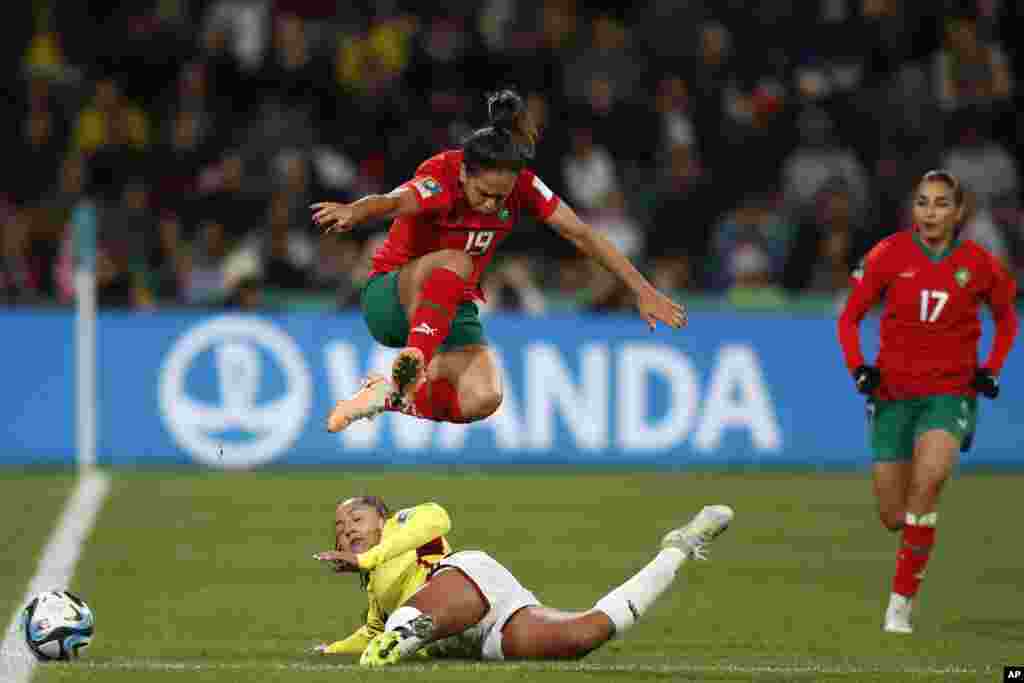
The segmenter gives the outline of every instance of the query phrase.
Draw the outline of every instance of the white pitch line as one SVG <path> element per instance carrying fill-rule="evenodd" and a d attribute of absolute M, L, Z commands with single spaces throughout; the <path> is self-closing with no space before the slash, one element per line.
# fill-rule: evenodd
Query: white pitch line
<path fill-rule="evenodd" d="M 518 671 L 602 672 L 682 674 L 711 674 L 722 673 L 791 675 L 812 674 L 835 675 L 881 674 L 936 675 L 972 675 L 995 672 L 996 668 L 960 666 L 909 667 L 896 669 L 869 666 L 812 664 L 739 664 L 733 663 L 711 664 L 597 664 L 556 662 L 478 662 L 437 660 L 431 663 L 416 662 L 402 665 L 401 671 L 473 671 L 477 672 Z M 352 663 L 308 662 L 213 662 L 146 659 L 116 659 L 104 661 L 81 660 L 73 665 L 91 670 L 168 671 L 190 672 L 201 671 L 288 671 L 311 672 L 331 671 L 339 673 L 361 671 L 362 667 Z"/>
<path fill-rule="evenodd" d="M 18 628 L 21 610 L 30 599 L 40 592 L 66 588 L 73 577 L 76 564 L 110 486 L 109 478 L 101 472 L 91 469 L 83 472 L 77 481 L 76 486 L 42 554 L 35 574 L 29 582 L 25 595 L 17 607 L 0 648 L 0 680 L 11 683 L 27 683 L 36 664 L 36 660 L 30 655 L 22 641 L 22 631 Z"/>

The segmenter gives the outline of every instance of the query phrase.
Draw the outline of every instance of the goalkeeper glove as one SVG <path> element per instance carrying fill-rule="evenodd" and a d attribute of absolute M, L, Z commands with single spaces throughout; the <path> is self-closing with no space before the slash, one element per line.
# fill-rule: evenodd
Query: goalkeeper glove
<path fill-rule="evenodd" d="M 1000 389 L 998 379 L 991 370 L 982 368 L 977 370 L 971 383 L 971 387 L 981 394 L 990 399 L 994 399 L 998 397 Z"/>
<path fill-rule="evenodd" d="M 854 371 L 853 375 L 858 393 L 871 396 L 880 384 L 881 380 L 880 372 L 876 366 L 861 365 Z"/>

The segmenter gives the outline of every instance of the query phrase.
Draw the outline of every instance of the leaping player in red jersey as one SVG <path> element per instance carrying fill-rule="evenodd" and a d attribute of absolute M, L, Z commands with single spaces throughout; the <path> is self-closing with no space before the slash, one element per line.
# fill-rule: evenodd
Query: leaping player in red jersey
<path fill-rule="evenodd" d="M 846 363 L 860 392 L 867 395 L 873 456 L 873 485 L 883 525 L 891 531 L 902 531 L 889 603 L 884 618 L 885 632 L 912 633 L 911 612 L 935 538 L 938 498 L 957 461 L 959 451 L 967 452 L 975 430 L 977 393 L 994 400 L 999 394 L 998 376 L 1019 328 L 1015 307 L 1016 281 L 994 257 L 975 242 L 958 237 L 966 213 L 964 192 L 958 179 L 946 171 L 931 171 L 917 185 L 913 206 L 914 227 L 890 236 L 874 247 L 853 274 L 853 290 L 837 325 Z M 861 352 L 858 325 L 870 308 L 884 298 L 880 349 L 876 365 L 867 365 Z M 978 313 L 982 302 L 990 306 L 996 325 L 996 336 L 987 360 L 978 366 L 978 344 L 982 329 Z"/>
<path fill-rule="evenodd" d="M 362 293 L 362 309 L 371 334 L 383 345 L 402 349 L 394 361 L 390 378 L 371 375 L 351 399 L 339 401 L 327 419 L 328 431 L 341 431 L 358 419 L 371 418 L 385 410 L 394 410 L 437 421 L 470 422 L 483 419 L 496 412 L 502 401 L 502 383 L 496 357 L 485 340 L 475 299 L 481 296 L 479 281 L 497 247 L 524 214 L 539 218 L 618 277 L 636 294 L 638 310 L 653 331 L 658 321 L 677 329 L 686 324 L 686 309 L 656 290 L 610 241 L 587 225 L 525 165 L 532 157 L 538 133 L 519 95 L 507 89 L 489 97 L 490 125 L 472 133 L 459 150 L 444 151 L 421 164 L 412 179 L 385 195 L 369 195 L 351 204 L 313 203 L 313 220 L 327 232 L 344 232 L 365 221 L 387 217 L 394 218 L 387 240 L 374 256 L 371 276 Z"/>

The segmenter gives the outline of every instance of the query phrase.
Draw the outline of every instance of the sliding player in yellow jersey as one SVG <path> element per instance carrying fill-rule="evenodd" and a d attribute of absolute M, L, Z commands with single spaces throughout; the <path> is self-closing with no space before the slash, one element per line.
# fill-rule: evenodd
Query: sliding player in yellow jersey
<path fill-rule="evenodd" d="M 600 599 L 590 611 L 569 612 L 546 607 L 501 564 L 482 551 L 452 552 L 445 537 L 452 525 L 447 512 L 435 503 L 427 503 L 391 514 L 380 498 L 369 496 L 345 500 L 337 506 L 335 518 L 336 550 L 314 554 L 314 559 L 332 563 L 336 572 L 360 572 L 369 597 L 367 623 L 346 639 L 315 648 L 318 653 L 359 655 L 363 666 L 382 666 L 415 656 L 456 656 L 489 660 L 580 658 L 629 629 L 671 584 L 679 568 L 689 559 L 706 559 L 706 544 L 726 529 L 733 517 L 733 509 L 723 505 L 706 506 L 685 526 L 666 533 L 655 558 L 626 582 Z"/>

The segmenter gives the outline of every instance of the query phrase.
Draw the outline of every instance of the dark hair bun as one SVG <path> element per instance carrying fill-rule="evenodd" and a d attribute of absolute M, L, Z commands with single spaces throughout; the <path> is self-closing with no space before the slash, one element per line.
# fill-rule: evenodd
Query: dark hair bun
<path fill-rule="evenodd" d="M 522 98 L 514 91 L 506 89 L 491 94 L 488 98 L 488 114 L 492 126 L 509 131 L 515 130 L 518 116 L 525 111 L 525 104 Z"/>

